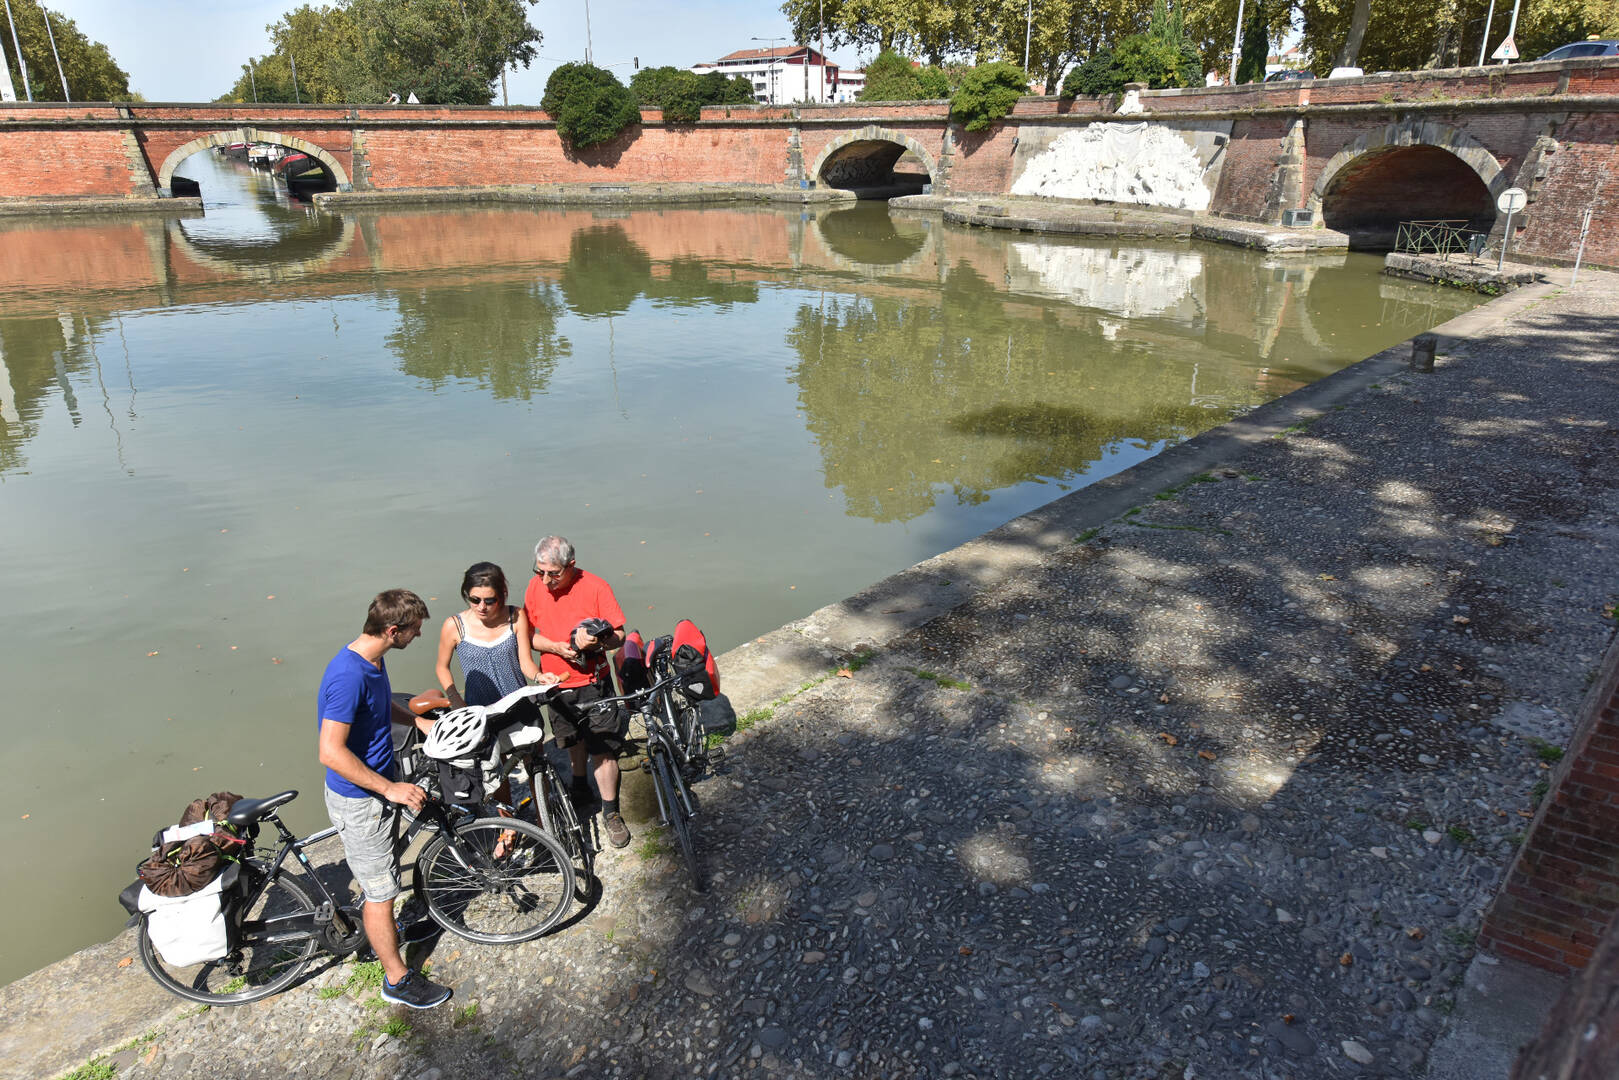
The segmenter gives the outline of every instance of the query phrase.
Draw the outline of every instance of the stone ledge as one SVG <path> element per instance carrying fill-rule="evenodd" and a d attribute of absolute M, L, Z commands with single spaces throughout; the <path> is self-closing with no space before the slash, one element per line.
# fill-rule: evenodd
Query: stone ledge
<path fill-rule="evenodd" d="M 0 199 L 0 217 L 55 216 L 65 214 L 110 214 L 151 213 L 180 216 L 188 216 L 203 213 L 202 199 L 195 197 L 165 198 L 145 197 L 86 197 L 82 198 L 16 198 Z"/>

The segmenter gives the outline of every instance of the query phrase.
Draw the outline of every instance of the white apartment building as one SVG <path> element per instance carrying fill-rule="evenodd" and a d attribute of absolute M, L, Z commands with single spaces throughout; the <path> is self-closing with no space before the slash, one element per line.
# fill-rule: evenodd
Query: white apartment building
<path fill-rule="evenodd" d="M 778 105 L 800 102 L 851 102 L 864 84 L 864 73 L 860 71 L 844 71 L 810 46 L 783 46 L 771 48 L 739 50 L 713 61 L 696 64 L 690 70 L 700 75 L 718 71 L 728 77 L 740 76 L 752 82 L 756 103 Z"/>

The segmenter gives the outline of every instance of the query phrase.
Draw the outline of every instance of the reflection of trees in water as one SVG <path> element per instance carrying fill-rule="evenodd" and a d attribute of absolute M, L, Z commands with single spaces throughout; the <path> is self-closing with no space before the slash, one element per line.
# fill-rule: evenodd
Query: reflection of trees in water
<path fill-rule="evenodd" d="M 560 274 L 560 287 L 570 309 L 583 317 L 623 315 L 640 295 L 667 306 L 691 306 L 757 302 L 759 292 L 754 284 L 736 282 L 732 271 L 730 280 L 716 280 L 704 260 L 690 257 L 670 259 L 665 276 L 654 277 L 652 261 L 645 250 L 629 238 L 621 224 L 592 226 L 577 232 L 571 237 L 569 259 Z"/>
<path fill-rule="evenodd" d="M 557 332 L 556 324 L 563 307 L 554 287 L 546 283 L 514 281 L 453 288 L 401 290 L 396 295 L 402 322 L 386 340 L 399 359 L 401 370 L 438 387 L 449 379 L 472 380 L 490 389 L 496 398 L 525 399 L 544 392 L 559 359 L 571 355 L 571 343 Z"/>
<path fill-rule="evenodd" d="M 38 434 L 40 420 L 55 393 L 59 393 L 72 425 L 77 428 L 85 418 L 84 409 L 94 413 L 98 403 L 112 432 L 119 464 L 127 469 L 123 457 L 123 425 L 138 419 L 134 407 L 136 391 L 125 353 L 125 370 L 110 391 L 95 346 L 106 317 L 62 314 L 54 317 L 0 318 L 0 475 L 25 469 L 28 464 L 23 454 L 24 445 Z M 96 384 L 86 389 L 92 399 L 82 407 L 72 379 L 91 376 Z M 111 392 L 123 393 L 121 383 L 127 379 L 129 396 L 115 414 Z"/>
<path fill-rule="evenodd" d="M 1222 418 L 1189 402 L 1191 359 L 1134 344 L 1108 342 L 1050 307 L 1011 306 L 972 269 L 959 266 L 950 271 L 938 303 L 928 304 L 881 296 L 827 297 L 823 307 L 801 306 L 787 338 L 800 357 L 792 372 L 808 427 L 821 445 L 827 485 L 843 488 L 848 514 L 878 521 L 908 520 L 929 511 L 941 490 L 950 490 L 959 504 L 979 504 L 997 489 L 1034 480 L 1063 480 L 1085 472 L 1109 444 L 1126 439 L 1146 444 L 1189 436 Z M 1188 355 L 1197 342 L 1186 339 Z"/>

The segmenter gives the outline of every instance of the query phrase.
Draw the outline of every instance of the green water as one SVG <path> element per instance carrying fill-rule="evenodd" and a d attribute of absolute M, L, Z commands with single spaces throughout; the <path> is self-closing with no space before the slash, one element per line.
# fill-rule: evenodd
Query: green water
<path fill-rule="evenodd" d="M 123 916 L 114 899 L 151 837 L 193 796 L 224 788 L 253 796 L 295 786 L 294 828 L 322 824 L 312 698 L 325 661 L 356 634 L 374 592 L 405 585 L 427 597 L 434 617 L 424 641 L 389 660 L 396 689 L 433 686 L 432 629 L 459 606 L 459 575 L 473 560 L 496 560 L 522 589 L 535 539 L 552 531 L 572 538 L 581 564 L 611 581 L 634 625 L 657 634 L 692 616 L 723 650 L 1461 312 L 1467 296 L 1383 279 L 1369 256 L 1276 259 L 1205 245 L 1120 246 L 956 228 L 874 204 L 806 212 L 754 207 L 597 212 L 491 208 L 325 215 L 286 200 L 261 176 L 201 155 L 181 170 L 201 181 L 207 215 L 181 219 L 68 219 L 0 224 L 0 583 L 6 620 L 0 645 L 11 781 L 0 788 L 0 853 L 31 885 L 0 891 L 1 981 L 117 931 Z"/>

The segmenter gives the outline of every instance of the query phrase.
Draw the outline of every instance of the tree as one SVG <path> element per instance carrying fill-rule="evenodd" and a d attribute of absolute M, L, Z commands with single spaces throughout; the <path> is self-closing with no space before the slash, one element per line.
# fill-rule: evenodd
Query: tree
<path fill-rule="evenodd" d="M 356 100 L 382 100 L 395 91 L 404 97 L 413 91 L 422 102 L 487 105 L 494 100 L 494 84 L 504 68 L 530 65 L 542 36 L 528 21 L 527 10 L 536 0 L 348 0 L 347 8 L 361 38 L 355 83 Z"/>
<path fill-rule="evenodd" d="M 568 63 L 555 68 L 548 80 L 540 106 L 556 120 L 558 133 L 572 148 L 581 149 L 608 141 L 639 121 L 640 113 L 635 97 L 610 71 L 585 63 Z"/>
<path fill-rule="evenodd" d="M 857 99 L 863 101 L 937 100 L 947 97 L 950 92 L 948 75 L 941 69 L 933 66 L 919 67 L 908 58 L 890 50 L 881 53 L 865 68 L 866 82 Z"/>
<path fill-rule="evenodd" d="M 995 121 L 1009 114 L 1020 98 L 1028 93 L 1028 74 L 1016 65 L 1002 61 L 973 68 L 966 73 L 951 99 L 950 118 L 963 124 L 966 131 L 973 132 L 985 130 Z"/>
<path fill-rule="evenodd" d="M 357 53 L 360 46 L 359 30 L 346 8 L 304 5 L 284 14 L 280 20 L 266 27 L 273 45 L 271 53 L 242 66 L 242 74 L 224 99 L 235 101 L 337 103 L 364 99 L 355 90 Z M 296 63 L 296 87 L 292 72 Z"/>
<path fill-rule="evenodd" d="M 1269 49 L 1268 27 L 1264 0 L 1249 0 L 1249 12 L 1247 22 L 1244 27 L 1235 83 L 1264 82 Z"/>
<path fill-rule="evenodd" d="M 255 62 L 251 77 L 247 66 L 225 99 L 249 101 L 256 90 L 258 101 L 309 101 L 323 103 L 385 100 L 393 92 L 405 97 L 413 93 L 424 103 L 489 104 L 494 98 L 494 84 L 506 66 L 527 66 L 535 56 L 540 34 L 527 20 L 527 9 L 535 0 L 344 0 L 334 7 L 302 5 L 266 28 L 272 38 L 273 52 Z M 292 67 L 298 72 L 295 98 Z"/>
<path fill-rule="evenodd" d="M 1121 92 L 1128 82 L 1143 82 L 1152 90 L 1201 85 L 1202 60 L 1197 47 L 1188 36 L 1180 11 L 1169 12 L 1165 0 L 1156 0 L 1148 32 L 1128 35 L 1110 49 L 1099 50 L 1086 62 L 1072 70 L 1063 85 L 1063 96 L 1114 94 Z"/>
<path fill-rule="evenodd" d="M 942 65 L 947 56 L 974 53 L 980 38 L 981 4 L 946 0 L 827 0 L 824 4 L 825 32 L 833 47 L 851 45 L 860 50 L 908 52 L 923 56 L 934 66 Z M 786 0 L 781 9 L 791 22 L 796 40 L 806 41 L 818 39 L 821 29 L 822 0 Z"/>
<path fill-rule="evenodd" d="M 127 101 L 134 97 L 128 86 L 128 74 L 119 67 L 104 44 L 89 41 L 72 20 L 53 10 L 42 7 L 36 0 L 10 0 L 10 7 L 28 74 L 27 87 L 36 101 L 63 101 L 62 74 L 66 77 L 70 96 L 76 101 Z M 25 86 L 10 33 L 0 34 L 0 47 L 17 93 L 24 94 Z M 56 55 L 52 54 L 51 37 L 55 39 Z M 57 67 L 57 55 L 61 61 L 61 74 Z M 49 15 L 49 33 L 46 24 L 46 11 Z"/>
<path fill-rule="evenodd" d="M 701 75 L 671 66 L 641 69 L 631 78 L 630 89 L 641 107 L 662 110 L 664 121 L 675 123 L 694 123 L 700 119 L 700 110 L 705 105 L 751 104 L 754 100 L 752 84 L 743 77 L 728 77 L 717 71 Z"/>

